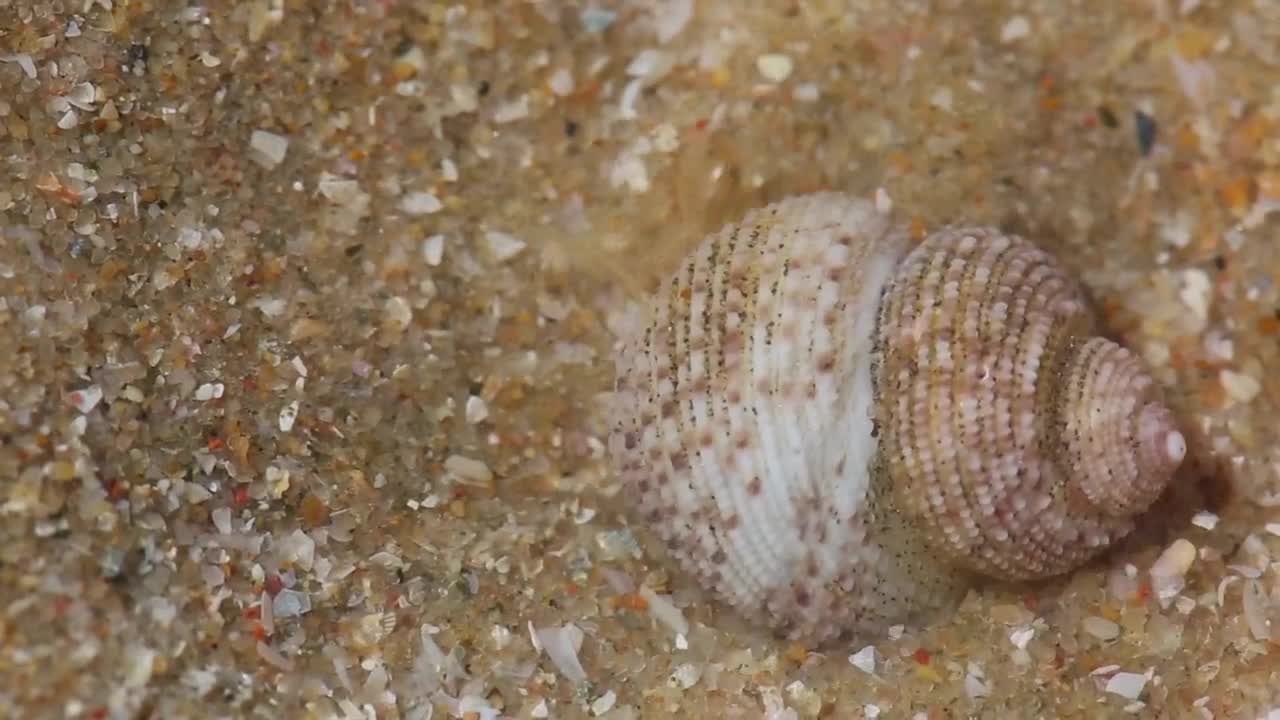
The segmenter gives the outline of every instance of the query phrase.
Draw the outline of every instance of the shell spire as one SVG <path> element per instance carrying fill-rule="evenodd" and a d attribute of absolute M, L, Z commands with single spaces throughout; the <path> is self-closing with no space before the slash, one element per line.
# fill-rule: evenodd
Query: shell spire
<path fill-rule="evenodd" d="M 636 510 L 688 572 L 738 611 L 794 639 L 818 643 L 848 633 L 877 634 L 892 623 L 921 622 L 957 602 L 976 574 L 1005 579 L 1041 578 L 1073 570 L 1125 535 L 1168 483 L 1187 449 L 1174 419 L 1136 355 L 1100 336 L 1081 289 L 1056 260 L 1022 238 L 983 228 L 941 230 L 912 249 L 906 232 L 866 200 L 825 193 L 791 198 L 755 211 L 708 237 L 619 330 L 609 447 Z"/>
<path fill-rule="evenodd" d="M 1131 352 L 1101 337 L 1079 286 L 1053 257 L 1023 239 L 986 228 L 957 228 L 934 233 L 906 258 L 881 308 L 879 406 L 887 432 L 882 444 L 899 508 L 919 522 L 929 543 L 969 570 L 1001 579 L 1034 579 L 1057 575 L 1080 565 L 1131 530 L 1134 516 L 1147 508 L 1163 490 L 1186 449 L 1169 412 L 1157 398 L 1157 386 Z"/>
<path fill-rule="evenodd" d="M 1090 338 L 1074 351 L 1065 372 L 1065 387 L 1058 410 L 1061 432 L 1062 464 L 1072 466 L 1070 475 L 1078 479 L 1077 489 L 1085 495 L 1091 507 L 1113 516 L 1133 515 L 1145 511 L 1163 491 L 1167 477 L 1182 461 L 1186 452 L 1185 439 L 1177 429 L 1171 412 L 1156 395 L 1157 386 L 1130 351 L 1104 338 Z"/>

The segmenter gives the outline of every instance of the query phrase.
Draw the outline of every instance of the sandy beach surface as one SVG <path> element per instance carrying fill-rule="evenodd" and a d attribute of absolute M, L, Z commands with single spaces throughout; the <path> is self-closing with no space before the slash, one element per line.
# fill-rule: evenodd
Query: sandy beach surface
<path fill-rule="evenodd" d="M 414 718 L 833 718 L 1172 718 L 1248 720 L 1280 718 L 1280 78 L 1280 6 L 1270 0 L 995 1 L 429 0 L 0 0 L 0 716 L 15 718 Z M 669 267 L 703 233 L 763 202 L 820 188 L 884 194 L 918 233 L 952 222 L 987 223 L 1028 236 L 1063 258 L 1092 293 L 1110 330 L 1149 362 L 1185 421 L 1192 457 L 1170 498 L 1131 542 L 1066 578 L 1034 587 L 976 587 L 953 617 L 832 648 L 792 646 L 742 622 L 672 568 L 644 524 L 628 514 L 606 460 L 600 397 L 611 385 L 609 309 Z"/>

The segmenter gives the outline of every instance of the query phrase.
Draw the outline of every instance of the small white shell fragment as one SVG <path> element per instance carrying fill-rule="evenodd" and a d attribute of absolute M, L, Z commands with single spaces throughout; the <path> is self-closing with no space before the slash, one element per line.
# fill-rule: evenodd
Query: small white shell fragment
<path fill-rule="evenodd" d="M 410 215 L 419 216 L 439 212 L 444 206 L 435 194 L 423 191 L 415 191 L 405 194 L 400 203 L 400 208 Z"/>
<path fill-rule="evenodd" d="M 1167 607 L 1168 602 L 1181 591 L 1185 583 L 1185 575 L 1196 559 L 1196 547 L 1189 541 L 1180 538 L 1162 552 L 1150 569 L 1153 589 L 1163 606 Z"/>
<path fill-rule="evenodd" d="M 1182 271 L 1182 287 L 1178 295 L 1183 302 L 1202 321 L 1207 319 L 1211 296 L 1212 282 L 1205 271 L 1195 268 Z"/>
<path fill-rule="evenodd" d="M 1010 642 L 1020 650 L 1025 650 L 1030 641 L 1034 638 L 1035 632 L 1035 628 L 1030 625 L 1025 627 L 1016 629 L 1010 633 Z"/>
<path fill-rule="evenodd" d="M 1135 701 L 1142 693 L 1148 679 L 1146 675 L 1137 673 L 1125 672 L 1118 672 L 1109 679 L 1105 687 L 1105 691 Z"/>
<path fill-rule="evenodd" d="M 536 718 L 545 718 L 549 717 L 549 709 L 545 699 L 540 699 L 538 703 L 531 711 L 531 717 Z"/>
<path fill-rule="evenodd" d="M 793 99 L 800 102 L 816 102 L 821 96 L 821 92 L 818 86 L 814 83 L 802 83 L 794 87 L 792 94 Z"/>
<path fill-rule="evenodd" d="M 764 708 L 763 720 L 798 720 L 798 714 L 795 710 L 786 706 L 779 691 L 776 687 L 769 686 L 760 688 L 760 693 Z"/>
<path fill-rule="evenodd" d="M 393 296 L 384 303 L 384 317 L 388 327 L 396 331 L 403 331 L 411 324 L 413 316 L 413 311 L 407 300 L 400 296 Z"/>
<path fill-rule="evenodd" d="M 553 72 L 548 81 L 548 85 L 553 94 L 560 97 L 567 96 L 572 93 L 575 87 L 575 82 L 572 73 L 566 68 L 560 68 Z"/>
<path fill-rule="evenodd" d="M 882 187 L 876 189 L 874 196 L 874 202 L 877 212 L 887 215 L 892 211 L 893 206 L 893 202 L 887 191 Z"/>
<path fill-rule="evenodd" d="M 424 239 L 422 246 L 422 251 L 424 258 L 428 265 L 435 267 L 441 264 L 443 257 L 445 239 L 443 234 L 436 234 Z"/>
<path fill-rule="evenodd" d="M 294 400 L 282 407 L 279 413 L 278 420 L 278 426 L 281 432 L 290 432 L 296 420 L 300 406 L 299 400 Z"/>
<path fill-rule="evenodd" d="M 560 673 L 572 682 L 581 683 L 588 678 L 579 660 L 578 655 L 584 636 L 583 631 L 571 623 L 558 627 L 536 628 L 530 623 L 531 638 L 537 650 L 545 652 Z"/>
<path fill-rule="evenodd" d="M 782 83 L 792 74 L 794 67 L 794 62 L 790 56 L 780 53 L 768 53 L 759 56 L 756 61 L 757 70 L 766 80 L 772 83 Z"/>
<path fill-rule="evenodd" d="M 231 514 L 231 510 L 226 507 L 219 507 L 211 511 L 211 519 L 215 527 L 220 534 L 226 535 L 232 533 Z"/>
<path fill-rule="evenodd" d="M 224 383 L 204 383 L 196 389 L 194 396 L 197 401 L 205 402 L 215 399 L 221 398 L 224 392 Z"/>
<path fill-rule="evenodd" d="M 0 55 L 0 62 L 12 62 L 18 64 L 29 79 L 35 79 L 37 76 L 37 71 L 32 58 L 29 54 L 23 53 L 10 55 Z"/>
<path fill-rule="evenodd" d="M 1220 382 L 1230 398 L 1239 403 L 1247 403 L 1251 401 L 1261 392 L 1262 386 L 1258 380 L 1247 374 L 1223 368 L 1219 374 Z"/>
<path fill-rule="evenodd" d="M 1192 519 L 1192 524 L 1206 530 L 1213 530 L 1217 525 L 1220 519 L 1216 514 L 1206 511 L 1202 511 L 1195 514 Z"/>
<path fill-rule="evenodd" d="M 1265 642 L 1277 637 L 1277 632 L 1272 626 L 1272 621 L 1267 615 L 1270 602 L 1261 582 L 1252 579 L 1245 582 L 1242 592 L 1242 611 L 1253 638 L 1260 642 Z"/>
<path fill-rule="evenodd" d="M 67 401 L 80 412 L 86 414 L 93 410 L 103 397 L 103 391 L 98 385 L 92 385 L 70 393 L 67 397 Z"/>
<path fill-rule="evenodd" d="M 694 0 L 665 0 L 654 5 L 654 23 L 656 36 L 660 43 L 665 44 L 682 32 L 692 17 Z"/>
<path fill-rule="evenodd" d="M 849 656 L 849 662 L 854 666 L 866 673 L 870 674 L 875 672 L 876 663 L 874 646 L 868 645 L 857 652 Z"/>
<path fill-rule="evenodd" d="M 496 124 L 504 124 L 514 122 L 526 118 L 529 114 L 529 108 L 528 95 L 525 94 L 514 100 L 502 104 L 497 107 L 493 116 L 493 122 Z"/>
<path fill-rule="evenodd" d="M 669 680 L 671 685 L 683 689 L 688 689 L 694 686 L 698 682 L 701 677 L 702 672 L 699 666 L 692 663 L 683 663 L 672 673 Z"/>
<path fill-rule="evenodd" d="M 1001 42 L 1007 44 L 1025 37 L 1030 34 L 1030 23 L 1025 16 L 1018 15 L 1011 18 L 1006 22 L 1001 31 Z"/>
<path fill-rule="evenodd" d="M 483 398 L 473 395 L 468 397 L 466 404 L 465 412 L 466 421 L 470 424 L 477 424 L 488 418 L 488 410 L 487 405 Z"/>
<path fill-rule="evenodd" d="M 647 603 L 650 614 L 678 634 L 687 636 L 689 630 L 688 623 L 680 609 L 675 606 L 664 596 L 658 594 L 647 586 L 641 586 L 638 593 Z"/>
<path fill-rule="evenodd" d="M 990 695 L 991 691 L 990 685 L 986 680 L 979 672 L 974 672 L 978 668 L 971 666 L 964 679 L 964 686 L 966 695 L 972 698 L 986 697 Z"/>
<path fill-rule="evenodd" d="M 1264 530 L 1270 534 L 1280 536 L 1280 522 L 1270 522 L 1264 525 Z"/>
<path fill-rule="evenodd" d="M 526 248 L 526 242 L 510 234 L 499 231 L 487 231 L 484 235 L 485 242 L 491 255 L 497 262 L 504 262 L 513 258 Z"/>
<path fill-rule="evenodd" d="M 952 112 L 954 108 L 954 93 L 949 87 L 939 87 L 934 91 L 930 97 L 930 105 L 937 109 L 947 112 Z"/>
<path fill-rule="evenodd" d="M 626 73 L 630 76 L 642 79 L 649 83 L 656 82 L 669 73 L 675 64 L 675 56 L 670 53 L 651 48 L 641 51 L 626 68 Z"/>
<path fill-rule="evenodd" d="M 456 182 L 459 178 L 459 172 L 455 162 L 451 159 L 447 157 L 441 160 L 441 178 L 446 182 Z"/>
<path fill-rule="evenodd" d="M 287 137 L 264 130 L 254 130 L 250 137 L 250 159 L 263 168 L 270 169 L 279 165 L 286 157 L 289 141 Z"/>
<path fill-rule="evenodd" d="M 592 714 L 598 717 L 610 711 L 614 706 L 616 702 L 616 694 L 613 690 L 609 690 L 601 696 L 591 703 Z"/>

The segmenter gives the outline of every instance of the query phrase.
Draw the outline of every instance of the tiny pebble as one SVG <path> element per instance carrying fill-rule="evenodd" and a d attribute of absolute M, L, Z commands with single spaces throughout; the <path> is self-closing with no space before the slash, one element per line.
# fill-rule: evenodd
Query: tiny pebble
<path fill-rule="evenodd" d="M 603 695 L 592 702 L 591 707 L 593 715 L 600 716 L 611 710 L 616 702 L 616 694 L 613 690 L 609 690 Z"/>
<path fill-rule="evenodd" d="M 792 92 L 792 96 L 796 101 L 803 102 L 816 102 L 821 96 L 820 90 L 816 84 L 812 83 L 803 83 L 796 86 Z"/>
<path fill-rule="evenodd" d="M 1196 548 L 1192 543 L 1184 539 L 1178 539 L 1162 552 L 1149 570 L 1152 580 L 1152 588 L 1163 607 L 1167 607 L 1170 601 L 1180 593 L 1185 585 L 1185 575 L 1194 562 L 1197 553 Z"/>
<path fill-rule="evenodd" d="M 428 192 L 416 191 L 405 194 L 400 203 L 400 208 L 410 215 L 423 215 L 436 213 L 442 209 L 443 205 L 436 195 Z"/>
<path fill-rule="evenodd" d="M 461 479 L 486 483 L 493 479 L 492 470 L 482 461 L 459 455 L 452 455 L 445 459 L 444 466 L 445 470 Z"/>
<path fill-rule="evenodd" d="M 1219 374 L 1219 380 L 1227 394 L 1235 401 L 1241 403 L 1247 403 L 1254 399 L 1262 390 L 1261 383 L 1250 375 L 1223 368 Z"/>
<path fill-rule="evenodd" d="M 195 392 L 195 400 L 203 402 L 223 397 L 224 385 L 221 383 L 204 383 L 197 388 Z"/>
<path fill-rule="evenodd" d="M 1085 631 L 1096 638 L 1103 640 L 1112 640 L 1119 636 L 1120 632 L 1120 628 L 1118 624 L 1107 619 L 1097 616 L 1087 616 L 1082 622 L 1082 626 Z"/>
<path fill-rule="evenodd" d="M 505 232 L 495 231 L 487 231 L 484 237 L 490 253 L 496 261 L 503 262 L 515 257 L 526 247 L 526 243 L 518 238 Z"/>
<path fill-rule="evenodd" d="M 1216 514 L 1206 511 L 1202 511 L 1195 514 L 1192 519 L 1192 523 L 1198 527 L 1207 530 L 1213 530 L 1217 525 L 1220 519 Z"/>
<path fill-rule="evenodd" d="M 548 85 L 553 94 L 562 97 L 569 95 L 573 92 L 575 85 L 574 79 L 571 72 L 565 68 L 560 68 L 553 72 L 548 81 Z"/>
<path fill-rule="evenodd" d="M 465 411 L 466 421 L 470 424 L 477 424 L 488 418 L 488 408 L 486 403 L 482 397 L 472 395 L 468 397 L 466 404 Z"/>
<path fill-rule="evenodd" d="M 790 56 L 779 53 L 768 53 L 758 57 L 756 61 L 757 70 L 767 81 L 774 83 L 780 83 L 786 80 L 791 74 L 794 68 L 794 62 Z"/>
<path fill-rule="evenodd" d="M 857 652 L 849 656 L 849 662 L 856 667 L 866 673 L 874 673 L 876 664 L 875 659 L 875 651 L 874 646 L 866 646 Z"/>
<path fill-rule="evenodd" d="M 250 137 L 250 159 L 263 168 L 270 169 L 279 165 L 285 158 L 289 143 L 288 138 L 265 130 L 254 130 Z"/>
<path fill-rule="evenodd" d="M 398 332 L 405 330 L 412 323 L 413 309 L 405 298 L 398 296 L 393 296 L 384 303 L 384 317 L 388 327 Z"/>
<path fill-rule="evenodd" d="M 1118 672 L 1109 679 L 1104 691 L 1135 701 L 1142 693 L 1148 678 L 1143 674 L 1127 672 Z"/>
<path fill-rule="evenodd" d="M 875 189 L 874 200 L 876 211 L 882 214 L 887 214 L 891 212 L 893 207 L 893 202 L 887 191 L 883 187 Z"/>
<path fill-rule="evenodd" d="M 1210 278 L 1204 271 L 1197 268 L 1193 268 L 1183 271 L 1182 276 L 1182 287 L 1178 295 L 1183 303 L 1188 306 L 1197 317 L 1202 320 L 1207 319 L 1212 285 Z"/>
<path fill-rule="evenodd" d="M 589 6 L 582 11 L 579 17 L 581 23 L 584 29 L 589 33 L 599 33 L 606 29 L 614 23 L 617 17 L 617 13 L 613 11 L 592 6 Z"/>
<path fill-rule="evenodd" d="M 499 105 L 495 111 L 493 117 L 494 124 L 504 124 L 514 122 L 526 118 L 529 114 L 529 104 L 527 95 L 522 95 L 515 100 Z"/>
<path fill-rule="evenodd" d="M 990 695 L 991 691 L 990 685 L 981 677 L 973 673 L 966 673 L 964 681 L 965 694 L 972 698 L 986 697 Z"/>
<path fill-rule="evenodd" d="M 649 82 L 655 82 L 666 76 L 674 66 L 676 58 L 673 54 L 651 48 L 641 51 L 626 68 L 626 73 L 630 76 L 643 79 Z"/>
<path fill-rule="evenodd" d="M 311 605 L 309 596 L 301 592 L 289 589 L 283 589 L 273 598 L 273 614 L 276 619 L 300 616 L 310 611 Z"/>
<path fill-rule="evenodd" d="M 947 112 L 952 112 L 954 108 L 954 95 L 951 89 L 946 87 L 939 87 L 934 91 L 930 97 L 930 105 L 940 110 Z"/>
<path fill-rule="evenodd" d="M 1019 15 L 1008 20 L 1001 30 L 1001 42 L 1008 44 L 1025 37 L 1030 34 L 1030 24 L 1026 17 Z"/>
<path fill-rule="evenodd" d="M 697 683 L 701 676 L 701 669 L 696 665 L 692 663 L 684 663 L 677 667 L 670 677 L 670 681 L 673 686 L 683 689 L 688 689 Z"/>
<path fill-rule="evenodd" d="M 92 385 L 73 392 L 67 398 L 69 403 L 81 413 L 87 413 L 93 410 L 101 400 L 103 396 L 103 391 L 98 385 Z"/>
<path fill-rule="evenodd" d="M 220 507 L 211 511 L 211 519 L 215 527 L 220 534 L 230 534 L 232 530 L 231 519 L 231 510 L 226 507 Z"/>
<path fill-rule="evenodd" d="M 1010 633 L 1010 642 L 1016 647 L 1021 650 L 1025 650 L 1027 646 L 1034 637 L 1036 631 L 1034 627 L 1028 626 L 1026 627 L 1017 629 Z"/>
<path fill-rule="evenodd" d="M 444 235 L 440 234 L 436 234 L 427 238 L 423 241 L 422 250 L 424 258 L 428 265 L 435 267 L 440 265 L 442 261 L 444 249 Z"/>

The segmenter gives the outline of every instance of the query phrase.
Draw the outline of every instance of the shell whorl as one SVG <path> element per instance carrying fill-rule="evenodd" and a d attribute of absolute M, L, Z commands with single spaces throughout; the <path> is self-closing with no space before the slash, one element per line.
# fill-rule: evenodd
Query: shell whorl
<path fill-rule="evenodd" d="M 1102 338 L 1090 338 L 1077 348 L 1063 376 L 1064 391 L 1057 412 L 1061 428 L 1061 464 L 1075 464 L 1081 482 L 1079 488 L 1093 508 L 1114 517 L 1142 513 L 1163 491 L 1166 479 L 1185 457 L 1186 445 L 1168 408 L 1159 400 L 1157 387 L 1130 351 Z"/>
<path fill-rule="evenodd" d="M 818 643 L 844 633 L 876 633 L 892 623 L 917 621 L 957 601 L 975 572 L 1002 578 L 1044 577 L 1076 567 L 1132 528 L 1131 516 L 1158 496 L 1178 460 L 1179 434 L 1134 355 L 1098 337 L 1081 291 L 1053 259 L 1026 241 L 986 229 L 942 230 L 912 249 L 907 234 L 865 200 L 826 193 L 792 198 L 757 210 L 705 239 L 651 298 L 631 310 L 619 329 L 609 448 L 636 509 L 687 571 L 739 611 L 794 638 Z"/>
<path fill-rule="evenodd" d="M 1132 353 L 1099 336 L 1081 290 L 1052 257 L 1025 240 L 989 229 L 947 229 L 930 236 L 907 257 L 887 292 L 881 310 L 878 403 L 886 430 L 882 444 L 898 508 L 916 520 L 930 543 L 948 553 L 957 563 L 988 576 L 1011 579 L 1044 578 L 1078 566 L 1132 529 L 1133 517 L 1157 498 L 1182 455 L 1153 463 L 1153 442 L 1162 451 L 1181 441 L 1168 413 L 1154 396 L 1156 386 Z M 1141 443 L 1134 419 L 1149 404 L 1147 440 Z"/>

